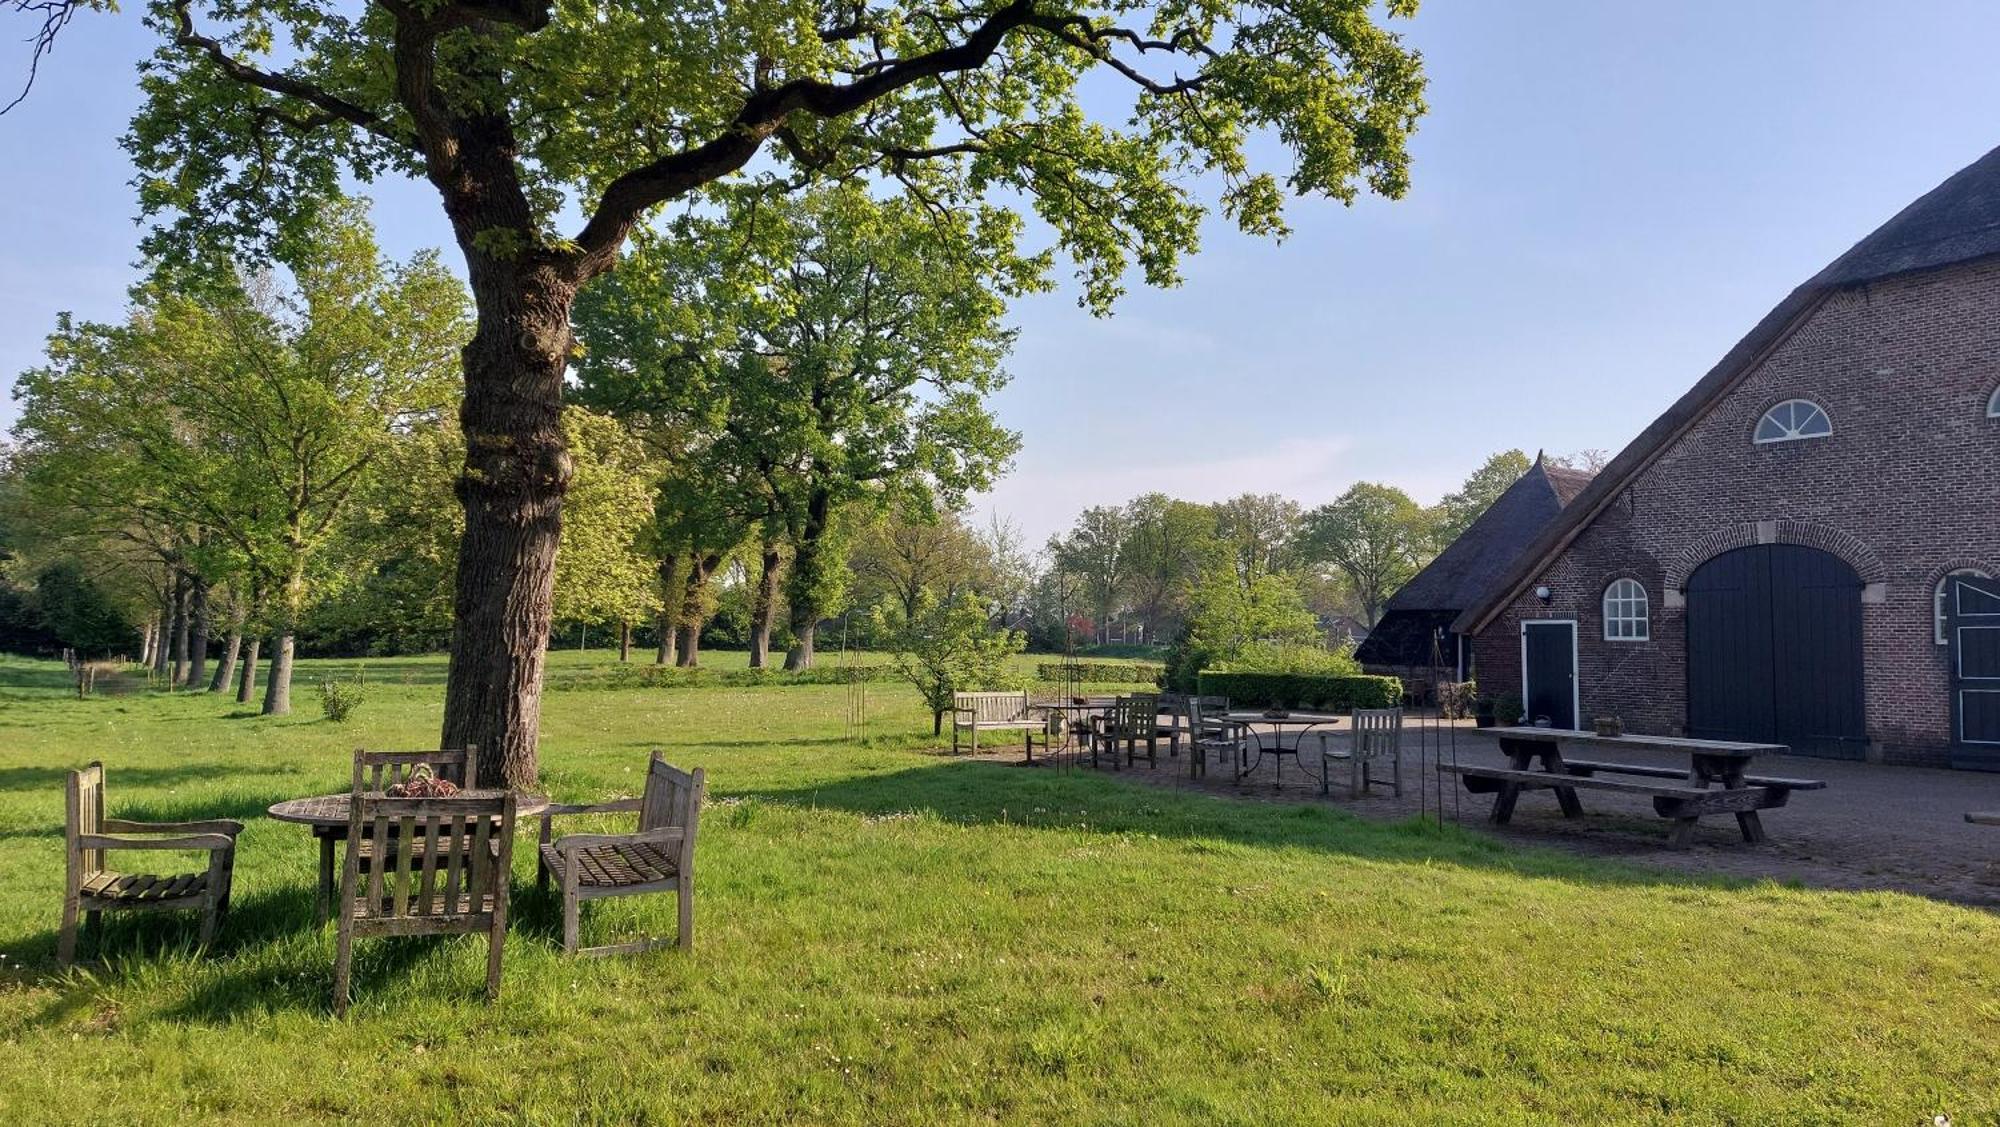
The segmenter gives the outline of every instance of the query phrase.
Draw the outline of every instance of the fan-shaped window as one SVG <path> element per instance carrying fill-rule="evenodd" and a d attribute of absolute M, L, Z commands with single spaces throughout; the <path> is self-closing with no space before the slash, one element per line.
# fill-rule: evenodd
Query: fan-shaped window
<path fill-rule="evenodd" d="M 1782 402 L 1769 409 L 1762 417 L 1754 434 L 1754 441 L 1759 444 L 1782 442 L 1829 436 L 1832 430 L 1830 420 L 1821 407 L 1811 401 L 1796 399 Z"/>
<path fill-rule="evenodd" d="M 1996 388 L 1989 398 L 1986 409 L 1986 415 L 1990 418 L 2000 418 L 2000 388 Z"/>
<path fill-rule="evenodd" d="M 1966 568 L 1952 571 L 1939 580 L 1934 593 L 1934 642 L 1939 645 L 1947 645 L 1948 597 L 1950 581 L 1955 576 L 1970 576 L 1980 578 L 1992 578 L 1987 572 L 1977 569 Z"/>
<path fill-rule="evenodd" d="M 1637 580 L 1622 577 L 1608 586 L 1603 597 L 1604 627 L 1604 639 L 1612 641 L 1644 641 L 1649 639 L 1649 606 L 1646 591 Z"/>

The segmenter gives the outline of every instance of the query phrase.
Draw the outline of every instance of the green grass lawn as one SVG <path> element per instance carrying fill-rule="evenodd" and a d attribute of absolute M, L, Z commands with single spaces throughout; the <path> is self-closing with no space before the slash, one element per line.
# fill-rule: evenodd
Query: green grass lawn
<path fill-rule="evenodd" d="M 872 685 L 867 742 L 846 741 L 847 690 L 840 686 L 609 690 L 548 695 L 542 749 L 547 790 L 565 800 L 611 797 L 637 788 L 649 748 L 709 771 L 712 802 L 701 828 L 695 949 L 588 962 L 559 956 L 553 907 L 533 892 L 531 853 L 522 848 L 502 1001 L 482 1006 L 483 943 L 472 939 L 364 942 L 350 1017 L 329 1016 L 333 932 L 312 926 L 313 848 L 305 829 L 260 817 L 272 801 L 341 788 L 354 745 L 423 747 L 436 739 L 438 660 L 372 662 L 369 697 L 346 727 L 321 720 L 305 662 L 292 718 L 262 719 L 211 697 L 144 693 L 71 700 L 59 665 L 0 660 L 0 1122 L 369 1121 L 802 1122 L 1719 1122 L 1994 1123 L 2000 1111 L 2000 924 L 1990 914 L 1904 897 L 1704 882 L 1501 845 L 1463 830 L 1361 821 L 1328 807 L 1238 801 L 936 756 L 913 691 Z M 107 762 L 110 808 L 129 817 L 243 817 L 235 910 L 215 951 L 192 951 L 193 917 L 111 918 L 104 961 L 58 976 L 51 962 L 62 887 L 62 771 L 96 757 Z M 671 897 L 586 907 L 585 942 L 673 928 Z"/>

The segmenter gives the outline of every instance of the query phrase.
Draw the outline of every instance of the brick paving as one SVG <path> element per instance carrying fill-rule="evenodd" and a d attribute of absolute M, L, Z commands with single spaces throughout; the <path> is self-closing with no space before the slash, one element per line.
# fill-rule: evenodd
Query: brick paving
<path fill-rule="evenodd" d="M 1318 802 L 1367 818 L 1402 819 L 1426 810 L 1509 841 L 1558 847 L 1645 866 L 1750 879 L 1766 878 L 1828 889 L 1897 891 L 1980 906 L 2000 907 L 2000 826 L 1970 825 L 1963 820 L 1967 810 L 2000 810 L 2000 774 L 1870 764 L 1795 756 L 1759 758 L 1753 773 L 1827 780 L 1826 790 L 1794 793 L 1790 805 L 1761 814 L 1770 841 L 1757 846 L 1741 842 L 1733 817 L 1704 817 L 1688 850 L 1666 848 L 1667 821 L 1655 816 L 1648 797 L 1581 790 L 1584 817 L 1563 819 L 1551 791 L 1523 794 L 1510 826 L 1494 827 L 1486 819 L 1493 798 L 1439 785 L 1438 761 L 1503 765 L 1496 740 L 1424 719 L 1406 730 L 1404 795 L 1396 799 L 1385 786 L 1360 800 L 1349 800 L 1337 774 L 1332 797 L 1320 797 L 1318 781 L 1284 758 L 1281 787 L 1268 760 L 1239 785 L 1226 767 L 1212 767 L 1208 780 L 1188 779 L 1185 758 L 1169 758 L 1163 744 L 1157 769 L 1140 762 L 1121 771 L 1093 769 L 1128 784 L 1197 790 L 1251 801 Z M 1679 765 L 1673 755 L 1631 754 L 1616 757 L 1636 762 Z M 1044 769 L 1092 771 L 1087 755 Z M 1018 750 L 979 757 L 996 762 L 1020 761 Z M 1316 738 L 1307 744 L 1306 764 L 1314 767 Z"/>

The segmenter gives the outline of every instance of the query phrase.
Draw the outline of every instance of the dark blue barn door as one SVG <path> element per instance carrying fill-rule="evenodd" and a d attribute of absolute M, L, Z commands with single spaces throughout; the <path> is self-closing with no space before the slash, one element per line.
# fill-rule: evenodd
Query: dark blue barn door
<path fill-rule="evenodd" d="M 1947 583 L 1947 636 L 1950 643 L 1952 716 L 1955 742 L 1969 748 L 2000 749 L 2000 580 L 1969 576 L 1952 576 Z"/>
<path fill-rule="evenodd" d="M 1860 759 L 1865 752 L 1860 595 L 1863 584 L 1850 566 L 1831 554 L 1803 546 L 1769 544 L 1742 548 L 1718 556 L 1695 571 L 1687 583 L 1688 731 L 1693 737 L 1782 743 L 1802 753 Z"/>
<path fill-rule="evenodd" d="M 1569 621 L 1529 621 L 1522 624 L 1524 708 L 1530 724 L 1546 720 L 1551 728 L 1574 729 L 1579 726 L 1577 716 L 1576 625 Z"/>

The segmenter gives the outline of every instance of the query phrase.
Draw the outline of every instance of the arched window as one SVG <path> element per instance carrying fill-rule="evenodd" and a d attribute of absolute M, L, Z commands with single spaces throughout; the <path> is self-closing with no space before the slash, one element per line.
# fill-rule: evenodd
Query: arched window
<path fill-rule="evenodd" d="M 1795 399 L 1782 402 L 1769 409 L 1761 418 L 1754 433 L 1753 439 L 1756 444 L 1774 443 L 1829 436 L 1832 431 L 1829 417 L 1820 406 L 1808 400 Z"/>
<path fill-rule="evenodd" d="M 1646 591 L 1638 581 L 1630 578 L 1621 578 L 1608 585 L 1603 598 L 1604 627 L 1603 638 L 1609 641 L 1644 641 L 1649 639 L 1649 606 Z"/>
<path fill-rule="evenodd" d="M 1989 574 L 1982 570 L 1970 568 L 1961 568 L 1948 573 L 1938 581 L 1934 594 L 1934 642 L 1940 646 L 1948 643 L 1947 624 L 1949 615 L 1948 598 L 1950 580 L 1955 576 L 1971 576 L 1981 578 L 1992 578 Z"/>
<path fill-rule="evenodd" d="M 2000 418 L 2000 388 L 1996 388 L 1989 398 L 1986 409 L 1987 418 Z"/>

